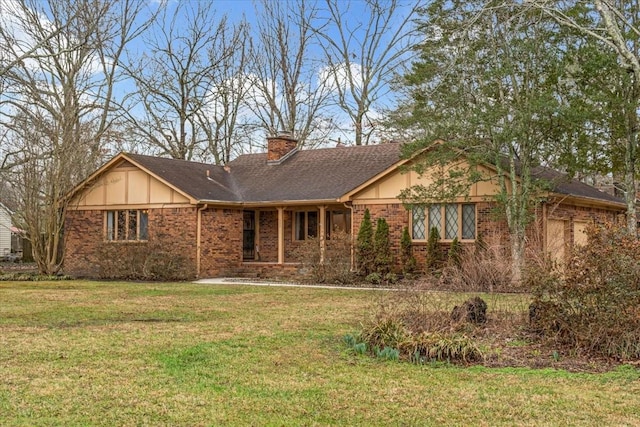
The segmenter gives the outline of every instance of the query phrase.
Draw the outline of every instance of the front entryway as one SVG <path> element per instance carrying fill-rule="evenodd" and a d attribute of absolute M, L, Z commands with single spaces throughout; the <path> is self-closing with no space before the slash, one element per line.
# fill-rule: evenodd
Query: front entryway
<path fill-rule="evenodd" d="M 255 211 L 251 211 L 245 210 L 243 213 L 243 260 L 247 261 L 255 259 Z"/>

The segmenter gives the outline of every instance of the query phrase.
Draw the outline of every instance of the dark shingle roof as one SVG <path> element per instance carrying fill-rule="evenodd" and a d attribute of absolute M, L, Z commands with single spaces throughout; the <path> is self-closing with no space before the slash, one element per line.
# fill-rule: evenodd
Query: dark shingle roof
<path fill-rule="evenodd" d="M 337 199 L 385 170 L 400 160 L 401 144 L 384 144 L 380 145 L 343 147 L 298 151 L 280 164 L 266 164 L 266 154 L 256 154 L 244 155 L 229 163 L 231 173 L 242 192 L 242 200 L 249 202 L 319 200 Z"/>
<path fill-rule="evenodd" d="M 240 201 L 231 176 L 222 167 L 213 165 L 188 161 L 133 154 L 126 154 L 126 156 L 170 184 L 197 200 L 213 200 L 234 202 Z"/>
<path fill-rule="evenodd" d="M 268 164 L 266 153 L 242 155 L 228 164 L 228 171 L 221 166 L 134 154 L 125 154 L 128 158 L 198 201 L 243 202 L 283 202 L 290 201 L 335 200 L 393 166 L 400 160 L 402 144 L 382 144 L 380 145 L 342 147 L 298 151 L 279 164 Z M 560 194 L 624 205 L 622 200 L 576 180 L 570 179 L 564 174 L 548 168 L 538 167 L 533 170 L 533 177 L 549 182 L 551 191 Z"/>
<path fill-rule="evenodd" d="M 543 180 L 549 183 L 551 190 L 556 193 L 584 198 L 622 204 L 626 204 L 623 200 L 610 194 L 603 192 L 592 186 L 574 179 L 570 179 L 567 175 L 549 168 L 543 167 L 535 167 L 532 172 L 532 176 L 537 179 Z"/>

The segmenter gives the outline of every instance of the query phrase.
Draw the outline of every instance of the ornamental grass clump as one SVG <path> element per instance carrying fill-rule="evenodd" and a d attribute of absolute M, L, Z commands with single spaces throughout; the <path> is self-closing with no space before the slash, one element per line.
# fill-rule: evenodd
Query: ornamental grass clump
<path fill-rule="evenodd" d="M 483 360 L 483 355 L 475 341 L 468 333 L 473 334 L 474 329 L 483 327 L 484 322 L 465 322 L 461 319 L 452 319 L 448 302 L 438 307 L 432 296 L 421 292 L 407 292 L 400 295 L 386 298 L 382 301 L 375 316 L 369 321 L 365 323 L 356 341 L 365 343 L 373 356 L 380 357 L 380 352 L 385 350 L 387 355 L 396 354 L 390 350 L 397 350 L 398 359 L 418 363 L 434 362 L 471 363 Z M 482 302 L 485 308 L 486 303 Z"/>

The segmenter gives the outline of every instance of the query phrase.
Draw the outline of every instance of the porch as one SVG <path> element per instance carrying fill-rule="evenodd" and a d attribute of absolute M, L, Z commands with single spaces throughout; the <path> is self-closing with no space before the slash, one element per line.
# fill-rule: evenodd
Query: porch
<path fill-rule="evenodd" d="M 351 209 L 343 205 L 333 204 L 322 205 L 266 208 L 258 207 L 253 209 L 247 208 L 242 211 L 243 218 L 242 261 L 241 265 L 242 269 L 249 269 L 253 268 L 265 271 L 269 270 L 273 272 L 280 270 L 284 271 L 295 270 L 295 266 L 299 267 L 300 257 L 296 252 L 307 242 L 312 239 L 316 240 L 320 247 L 320 262 L 324 262 L 324 255 L 327 240 L 331 239 L 332 233 L 340 232 L 352 235 Z"/>

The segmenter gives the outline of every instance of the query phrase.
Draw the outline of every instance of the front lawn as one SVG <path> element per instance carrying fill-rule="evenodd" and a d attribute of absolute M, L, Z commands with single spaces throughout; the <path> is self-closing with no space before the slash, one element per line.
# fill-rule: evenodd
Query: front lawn
<path fill-rule="evenodd" d="M 384 361 L 349 353 L 341 337 L 356 330 L 381 295 L 379 291 L 207 285 L 184 283 L 176 284 L 63 281 L 59 282 L 0 282 L 0 425 L 479 425 L 640 425 L 640 373 L 627 365 L 602 374 L 573 373 L 556 369 L 458 367 L 439 364 L 416 365 Z M 520 296 L 488 297 L 489 310 L 506 304 L 522 310 L 526 305 Z"/>

